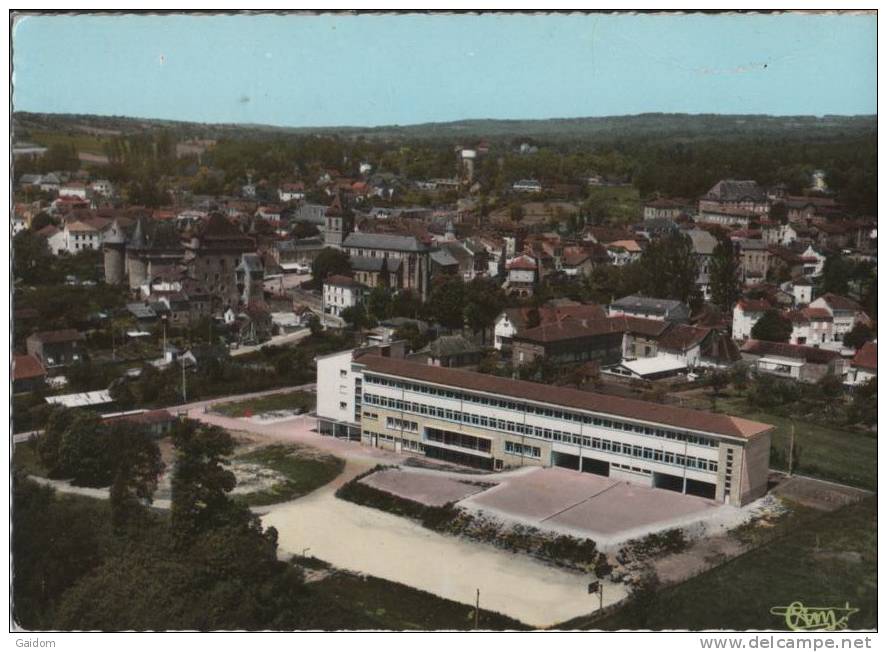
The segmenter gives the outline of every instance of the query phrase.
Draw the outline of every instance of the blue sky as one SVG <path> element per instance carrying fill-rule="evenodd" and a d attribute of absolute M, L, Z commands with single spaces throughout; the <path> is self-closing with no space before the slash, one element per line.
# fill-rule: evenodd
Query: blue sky
<path fill-rule="evenodd" d="M 876 18 L 872 16 L 780 15 L 761 16 L 651 15 L 528 16 L 516 15 L 456 16 L 107 16 L 24 17 L 14 28 L 14 107 L 24 111 L 105 114 L 211 122 L 247 122 L 293 126 L 408 124 L 474 118 L 538 118 L 616 115 L 649 112 L 809 114 L 872 114 L 876 112 Z"/>

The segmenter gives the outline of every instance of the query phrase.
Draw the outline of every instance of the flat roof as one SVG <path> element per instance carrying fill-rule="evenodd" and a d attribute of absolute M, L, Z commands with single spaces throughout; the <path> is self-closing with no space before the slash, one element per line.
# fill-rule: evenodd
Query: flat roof
<path fill-rule="evenodd" d="M 676 406 L 606 395 L 569 388 L 512 379 L 458 369 L 432 366 L 369 354 L 365 354 L 356 359 L 355 363 L 365 366 L 369 371 L 385 375 L 408 378 L 462 390 L 475 391 L 534 402 L 554 405 L 690 430 L 742 439 L 749 439 L 770 431 L 774 426 L 724 414 L 718 414 Z"/>
<path fill-rule="evenodd" d="M 45 397 L 47 403 L 59 405 L 70 408 L 79 407 L 83 407 L 108 403 L 113 401 L 108 390 L 100 390 L 96 391 Z"/>
<path fill-rule="evenodd" d="M 642 358 L 621 362 L 622 366 L 639 375 L 645 375 L 686 369 L 686 363 L 670 356 L 656 356 L 654 357 Z"/>

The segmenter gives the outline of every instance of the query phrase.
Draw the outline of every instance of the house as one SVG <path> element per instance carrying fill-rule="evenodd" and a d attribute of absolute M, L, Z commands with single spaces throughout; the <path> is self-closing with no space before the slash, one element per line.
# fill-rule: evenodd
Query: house
<path fill-rule="evenodd" d="M 767 243 L 762 240 L 755 239 L 741 238 L 737 243 L 739 258 L 740 276 L 745 283 L 751 283 L 758 282 L 766 278 L 769 270 L 769 265 L 770 255 Z"/>
<path fill-rule="evenodd" d="M 363 304 L 367 288 L 351 277 L 339 275 L 334 275 L 327 278 L 323 284 L 323 313 L 340 317 L 344 310 Z"/>
<path fill-rule="evenodd" d="M 793 281 L 788 281 L 782 284 L 781 288 L 792 295 L 795 306 L 804 306 L 812 302 L 813 284 L 808 278 L 800 278 Z"/>
<path fill-rule="evenodd" d="M 792 223 L 783 224 L 779 222 L 768 222 L 762 224 L 762 239 L 769 245 L 776 245 L 787 246 L 794 242 L 798 239 L 798 232 Z"/>
<path fill-rule="evenodd" d="M 824 309 L 833 318 L 833 325 L 832 338 L 834 342 L 842 342 L 845 335 L 850 332 L 857 323 L 870 323 L 870 319 L 863 311 L 858 303 L 848 298 L 832 293 L 826 293 L 810 303 L 810 308 Z"/>
<path fill-rule="evenodd" d="M 588 321 L 606 318 L 606 312 L 602 307 L 596 304 L 582 304 L 575 302 L 556 304 L 550 302 L 540 307 L 536 312 L 538 319 L 538 325 L 554 323 L 569 318 Z M 510 349 L 512 338 L 528 328 L 533 310 L 529 308 L 507 308 L 497 318 L 494 324 L 494 348 L 498 350 Z"/>
<path fill-rule="evenodd" d="M 797 310 L 788 311 L 785 315 L 792 322 L 792 330 L 789 340 L 791 344 L 816 346 L 827 345 L 833 341 L 834 321 L 829 311 L 823 308 L 812 307 L 808 306 Z"/>
<path fill-rule="evenodd" d="M 444 335 L 440 336 L 418 351 L 408 356 L 409 360 L 421 361 L 429 365 L 443 367 L 464 367 L 477 365 L 483 355 L 483 350 L 475 343 L 460 334 L 454 335 Z"/>
<path fill-rule="evenodd" d="M 625 316 L 661 320 L 680 323 L 684 323 L 689 320 L 690 312 L 689 305 L 676 300 L 662 299 L 637 295 L 631 295 L 617 300 L 609 305 L 608 314 L 612 316 Z"/>
<path fill-rule="evenodd" d="M 283 183 L 278 189 L 278 197 L 281 202 L 287 202 L 301 200 L 305 199 L 305 188 L 303 182 L 297 182 L 293 183 Z"/>
<path fill-rule="evenodd" d="M 743 208 L 708 208 L 704 209 L 700 207 L 698 215 L 696 219 L 699 222 L 718 225 L 731 228 L 737 228 L 745 230 L 749 229 L 752 223 L 760 219 L 760 214 L 756 212 Z"/>
<path fill-rule="evenodd" d="M 532 179 L 523 179 L 516 182 L 512 185 L 512 189 L 517 192 L 530 193 L 538 193 L 542 192 L 542 185 L 539 181 Z"/>
<path fill-rule="evenodd" d="M 84 335 L 73 329 L 38 332 L 29 336 L 26 340 L 27 353 L 37 359 L 46 370 L 76 363 L 82 359 L 82 343 L 85 339 Z"/>
<path fill-rule="evenodd" d="M 762 215 L 766 216 L 769 212 L 769 199 L 764 189 L 753 180 L 738 180 L 728 179 L 717 182 L 699 201 L 699 207 L 700 219 L 706 213 L 718 214 L 727 211 L 742 210 L 754 215 Z"/>
<path fill-rule="evenodd" d="M 255 216 L 256 217 L 261 219 L 276 227 L 280 224 L 282 215 L 281 209 L 279 206 L 269 205 L 261 205 L 257 210 Z"/>
<path fill-rule="evenodd" d="M 838 352 L 815 347 L 750 339 L 743 344 L 740 350 L 743 359 L 752 363 L 756 372 L 762 373 L 800 382 L 815 383 L 827 375 L 834 375 L 843 379 L 847 368 L 847 363 Z"/>
<path fill-rule="evenodd" d="M 617 240 L 606 244 L 606 248 L 612 264 L 616 266 L 622 266 L 636 261 L 640 258 L 642 251 L 641 247 L 637 241 L 632 239 L 626 239 L 624 240 Z"/>
<path fill-rule="evenodd" d="M 455 275 L 459 274 L 459 262 L 447 249 L 442 248 L 430 252 L 431 270 L 432 275 L 436 276 L 440 274 Z"/>
<path fill-rule="evenodd" d="M 845 384 L 852 386 L 856 386 L 877 378 L 877 343 L 873 341 L 871 342 L 866 342 L 857 352 L 850 364 L 850 368 L 845 379 Z"/>
<path fill-rule="evenodd" d="M 511 336 L 512 362 L 515 367 L 532 363 L 537 359 L 541 358 L 554 365 L 559 366 L 596 361 L 602 366 L 616 363 L 621 359 L 624 329 L 624 320 L 610 318 L 587 320 L 568 318 L 552 323 L 542 324 Z"/>
<path fill-rule="evenodd" d="M 710 278 L 711 268 L 711 261 L 719 240 L 709 232 L 703 229 L 694 228 L 686 231 L 686 235 L 690 238 L 692 249 L 697 262 L 698 272 L 696 283 L 700 290 L 704 299 L 709 300 L 711 297 Z"/>
<path fill-rule="evenodd" d="M 97 179 L 90 184 L 90 188 L 95 194 L 110 198 L 114 193 L 114 186 L 108 179 Z"/>
<path fill-rule="evenodd" d="M 44 386 L 46 377 L 46 370 L 40 361 L 36 356 L 28 354 L 27 355 L 15 354 L 13 358 L 12 381 L 14 394 L 36 391 Z"/>
<path fill-rule="evenodd" d="M 506 266 L 507 277 L 505 287 L 507 293 L 523 297 L 528 297 L 533 294 L 534 286 L 537 280 L 538 268 L 537 262 L 533 257 L 523 254 L 507 261 Z"/>
<path fill-rule="evenodd" d="M 53 254 L 57 255 L 63 251 L 74 255 L 80 251 L 89 249 L 94 250 L 100 249 L 102 245 L 102 231 L 95 226 L 84 221 L 75 220 L 66 222 L 63 227 L 47 239 L 49 247 Z"/>
<path fill-rule="evenodd" d="M 826 258 L 826 256 L 816 251 L 811 244 L 804 252 L 800 254 L 800 260 L 803 266 L 803 275 L 816 278 L 822 275 Z"/>
<path fill-rule="evenodd" d="M 682 199 L 657 198 L 645 203 L 643 213 L 644 221 L 655 219 L 663 219 L 674 220 L 682 214 L 687 213 L 690 207 L 690 202 Z"/>
<path fill-rule="evenodd" d="M 764 313 L 773 307 L 769 301 L 762 299 L 754 299 L 742 298 L 736 304 L 733 309 L 732 332 L 732 336 L 734 340 L 744 340 L 751 337 L 751 332 L 754 326 Z"/>
<path fill-rule="evenodd" d="M 86 187 L 83 183 L 75 182 L 71 182 L 59 187 L 59 197 L 77 198 L 83 200 L 87 200 L 87 192 Z"/>

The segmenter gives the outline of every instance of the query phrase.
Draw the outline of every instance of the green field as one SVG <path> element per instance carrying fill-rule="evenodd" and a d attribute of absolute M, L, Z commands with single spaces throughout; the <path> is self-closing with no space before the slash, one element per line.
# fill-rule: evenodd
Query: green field
<path fill-rule="evenodd" d="M 271 445 L 237 456 L 236 460 L 260 465 L 275 471 L 285 477 L 285 480 L 274 485 L 268 490 L 239 495 L 238 499 L 251 506 L 268 505 L 290 500 L 307 494 L 328 483 L 341 473 L 344 468 L 344 461 L 337 457 L 309 452 L 296 446 L 280 445 Z"/>
<path fill-rule="evenodd" d="M 41 477 L 47 477 L 47 472 L 41 463 L 37 454 L 35 442 L 31 441 L 16 444 L 13 453 L 13 466 L 16 470 L 20 470 L 30 475 Z"/>
<path fill-rule="evenodd" d="M 860 611 L 850 616 L 849 626 L 852 630 L 877 627 L 877 498 L 873 497 L 834 512 L 807 519 L 788 528 L 785 536 L 684 583 L 664 589 L 601 619 L 580 619 L 563 624 L 563 628 L 618 630 L 623 629 L 786 629 L 784 620 L 770 613 L 771 607 L 788 605 L 797 600 L 808 606 L 843 607 L 846 603 Z"/>
<path fill-rule="evenodd" d="M 211 407 L 212 411 L 231 417 L 241 417 L 260 414 L 268 412 L 299 409 L 302 413 L 314 409 L 315 399 L 314 395 L 303 391 L 297 390 L 289 392 L 280 393 L 239 401 L 216 404 Z"/>
<path fill-rule="evenodd" d="M 774 448 L 787 453 L 791 434 L 791 425 L 794 420 L 796 446 L 799 450 L 794 468 L 794 472 L 872 490 L 877 490 L 877 440 L 875 436 L 863 432 L 855 431 L 793 419 L 758 410 L 748 405 L 743 395 L 717 399 L 716 411 L 775 425 L 771 442 Z M 710 410 L 712 406 L 706 397 L 692 397 L 684 400 L 684 406 Z M 786 470 L 780 460 L 771 459 L 771 468 Z"/>
<path fill-rule="evenodd" d="M 642 205 L 638 191 L 634 186 L 618 186 L 614 187 L 589 187 L 588 192 L 589 203 L 600 206 L 606 216 L 613 222 L 619 224 L 628 224 L 636 222 L 642 219 Z"/>
<path fill-rule="evenodd" d="M 101 155 L 104 155 L 104 143 L 106 139 L 83 133 L 74 134 L 70 133 L 54 132 L 33 132 L 28 135 L 28 140 L 40 145 L 48 147 L 55 144 L 74 145 L 78 152 L 83 152 Z"/>

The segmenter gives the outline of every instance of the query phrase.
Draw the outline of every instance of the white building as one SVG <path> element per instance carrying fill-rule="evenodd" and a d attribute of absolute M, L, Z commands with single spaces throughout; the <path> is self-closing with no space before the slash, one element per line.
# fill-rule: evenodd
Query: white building
<path fill-rule="evenodd" d="M 787 316 L 792 323 L 792 330 L 789 340 L 789 344 L 815 346 L 813 347 L 827 346 L 834 341 L 833 333 L 834 329 L 833 319 L 829 311 L 822 308 L 812 307 L 806 307 L 802 309 L 789 312 Z"/>
<path fill-rule="evenodd" d="M 278 190 L 278 196 L 281 202 L 287 202 L 299 200 L 303 200 L 305 196 L 304 184 L 300 183 L 288 183 L 286 184 L 282 184 Z"/>
<path fill-rule="evenodd" d="M 800 258 L 803 264 L 803 272 L 805 276 L 814 277 L 818 277 L 822 275 L 826 258 L 826 256 L 818 252 L 811 245 L 801 254 Z"/>
<path fill-rule="evenodd" d="M 833 342 L 841 342 L 846 334 L 850 332 L 857 323 L 866 323 L 871 322 L 858 303 L 845 297 L 831 293 L 826 293 L 810 303 L 810 308 L 824 309 L 833 318 Z"/>
<path fill-rule="evenodd" d="M 399 359 L 394 355 L 346 352 L 318 358 L 318 430 L 325 434 L 359 434 L 364 445 L 495 471 L 521 466 L 559 466 L 635 483 L 704 497 L 737 506 L 762 496 L 767 490 L 771 425 L 729 416 L 493 376 L 459 369 L 431 366 Z"/>
<path fill-rule="evenodd" d="M 516 182 L 512 185 L 512 189 L 517 192 L 534 193 L 538 193 L 542 192 L 542 185 L 539 181 L 532 179 L 523 179 Z"/>
<path fill-rule="evenodd" d="M 87 197 L 87 192 L 86 187 L 84 184 L 77 182 L 73 182 L 64 185 L 59 188 L 59 197 L 68 197 L 81 199 L 85 200 Z"/>
<path fill-rule="evenodd" d="M 768 302 L 761 300 L 741 299 L 734 307 L 733 311 L 732 330 L 732 336 L 734 340 L 744 340 L 751 337 L 751 332 L 754 326 L 764 313 L 772 307 Z"/>
<path fill-rule="evenodd" d="M 323 310 L 325 314 L 341 317 L 342 312 L 347 309 L 362 304 L 367 288 L 350 277 L 339 275 L 327 277 L 323 285 Z"/>
<path fill-rule="evenodd" d="M 865 343 L 854 356 L 845 379 L 845 384 L 855 386 L 869 381 L 877 377 L 877 345 L 875 341 Z"/>
<path fill-rule="evenodd" d="M 113 196 L 114 191 L 113 184 L 108 180 L 104 179 L 100 179 L 93 182 L 90 187 L 94 193 L 107 197 Z"/>
<path fill-rule="evenodd" d="M 90 249 L 97 250 L 101 248 L 103 238 L 100 230 L 89 224 L 80 221 L 66 222 L 64 227 L 47 239 L 50 249 L 54 255 L 58 255 L 62 250 L 74 255 L 83 250 Z"/>

